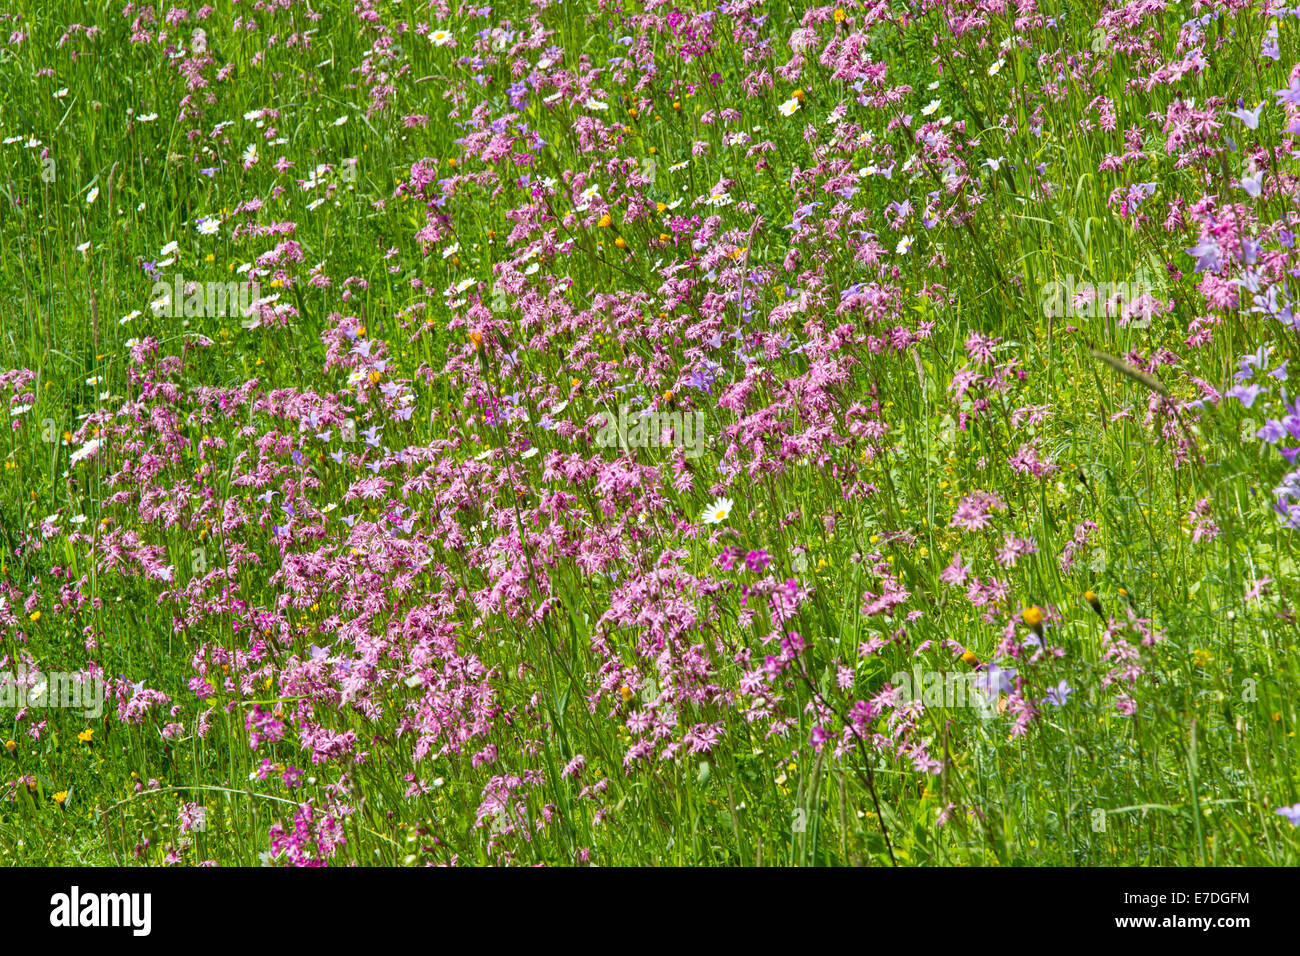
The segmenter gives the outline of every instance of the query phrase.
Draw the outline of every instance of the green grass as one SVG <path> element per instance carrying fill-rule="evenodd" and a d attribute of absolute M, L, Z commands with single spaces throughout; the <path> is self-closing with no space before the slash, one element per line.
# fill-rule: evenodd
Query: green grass
<path fill-rule="evenodd" d="M 1300 801 L 1295 536 L 1270 514 L 1283 462 L 1252 437 L 1267 415 L 1233 401 L 1147 418 L 1153 389 L 1092 355 L 1179 356 L 1154 373 L 1178 403 L 1203 397 L 1195 379 L 1227 390 L 1241 355 L 1269 344 L 1275 362 L 1300 355 L 1293 331 L 1247 310 L 1207 307 L 1192 268 L 1193 227 L 1162 228 L 1170 201 L 1232 196 L 1245 142 L 1283 143 L 1279 90 L 1296 49 L 1294 20 L 1281 23 L 1281 61 L 1259 61 L 1265 17 L 1243 10 L 1206 27 L 1206 69 L 1147 91 L 1139 52 L 1092 52 L 1097 4 L 1071 9 L 1060 31 L 999 18 L 955 40 L 937 11 L 873 29 L 868 49 L 909 92 L 882 108 L 867 108 L 816 56 L 835 26 L 823 21 L 801 77 L 743 97 L 747 46 L 723 30 L 711 51 L 686 63 L 653 31 L 654 72 L 609 66 L 641 5 L 494 5 L 491 18 L 445 20 L 462 45 L 442 48 L 405 29 L 427 16 L 412 2 L 376 4 L 373 23 L 331 0 L 272 12 L 219 4 L 207 21 L 206 87 L 192 91 L 162 42 L 134 43 L 119 4 L 18 3 L 25 42 L 0 45 L 1 138 L 0 241 L 0 370 L 31 369 L 34 406 L 0 434 L 0 577 L 11 589 L 0 617 L 0 671 L 27 654 L 45 671 L 102 670 L 169 695 L 139 720 L 0 711 L 0 863 L 259 865 L 273 828 L 306 801 L 338 811 L 345 840 L 331 863 L 831 865 L 1296 865 L 1300 839 L 1275 808 Z M 1049 608 L 1046 637 L 1063 655 L 1018 667 L 1034 700 L 1064 679 L 1075 693 L 1013 735 L 1014 714 L 927 705 L 905 735 L 943 763 L 932 776 L 888 748 L 812 749 L 813 726 L 833 725 L 903 670 L 970 672 L 944 640 L 987 660 L 1027 606 Z M 367 470 L 326 456 L 343 445 L 307 438 L 302 465 L 288 454 L 299 433 L 283 389 L 334 399 L 360 430 L 377 423 L 390 450 L 438 445 L 433 488 L 390 497 L 422 515 L 411 554 L 359 548 L 339 515 L 382 520 L 387 502 L 342 502 Z M 599 67 L 604 112 L 537 93 L 518 115 L 546 144 L 517 141 L 496 160 L 455 143 L 477 110 L 490 121 L 508 113 L 509 53 L 470 49 L 475 32 L 507 20 L 554 32 L 527 62 L 553 44 Z M 642 448 L 637 491 L 556 477 L 551 453 L 596 458 L 589 416 L 637 397 L 662 402 L 706 411 L 706 450 L 680 489 L 669 453 Z M 165 274 L 221 283 L 287 239 L 303 253 L 262 281 L 294 309 L 284 327 L 245 328 L 238 316 L 153 316 L 145 264 L 178 242 Z M 714 402 L 746 373 L 730 339 L 710 348 L 707 293 L 752 295 L 744 351 L 758 363 L 744 415 L 774 406 L 779 428 L 761 441 L 769 464 L 783 440 L 807 440 L 810 450 L 736 479 L 722 468 L 743 416 Z M 722 726 L 712 750 L 624 767 L 631 715 L 697 647 L 722 695 L 675 708 L 674 741 L 696 723 Z M 1223 120 L 1239 147 L 1198 165 L 1167 154 L 1161 124 L 1173 98 L 1267 101 L 1258 134 Z M 426 691 L 406 679 L 421 671 L 453 695 L 490 685 L 493 713 L 459 751 L 418 757 L 405 713 Z M 1106 317 L 1048 318 L 1040 290 L 1068 273 L 1081 281 L 1148 282 L 1176 306 L 1143 329 Z M 345 645 L 388 634 L 360 706 L 294 691 L 284 671 L 343 628 Z M 244 720 L 256 703 L 357 738 L 354 757 L 313 763 L 294 732 L 252 751 Z M 1139 651 L 1140 679 L 1108 684 L 1103 621 L 1080 595 L 1091 589 L 1121 625 L 1131 611 L 1165 636 Z M 809 594 L 784 628 L 764 600 L 740 598 L 762 575 L 718 568 L 727 545 L 768 550 L 776 583 L 795 577 Z M 965 123 L 955 140 L 977 180 L 953 194 L 897 117 Z M 781 681 L 773 715 L 747 721 L 741 682 L 789 629 L 809 645 Z M 691 254 L 690 230 L 664 244 L 675 216 L 721 217 L 703 251 L 717 277 L 676 303 L 664 267 Z M 1025 370 L 1002 389 L 953 398 L 970 332 L 999 337 L 994 360 Z M 327 365 L 337 328 L 361 326 L 391 362 L 376 384 Z M 498 774 L 523 778 L 515 797 L 536 831 L 495 832 L 479 808 Z M 489 678 L 463 674 L 400 629 L 421 608 Z M 1008 585 L 990 618 L 939 576 L 958 548 L 976 576 Z M 329 512 L 321 538 L 274 539 L 285 489 Z M 172 583 L 106 560 L 112 537 L 127 532 L 175 569 Z M 951 527 L 956 502 L 977 489 L 1002 496 L 989 532 Z M 611 224 L 579 211 L 565 184 L 596 161 Z M 1155 60 L 1169 62 L 1185 12 L 1174 7 L 1124 35 L 1151 35 Z M 625 172 L 656 160 L 647 200 L 681 207 L 630 220 Z M 836 316 L 840 290 L 878 282 L 886 294 L 876 316 Z M 869 176 L 839 214 L 827 178 L 892 161 L 892 177 Z M 843 323 L 831 378 L 809 380 L 815 360 L 778 342 L 826 342 Z M 804 8 L 765 4 L 779 68 Z M 536 270 L 493 307 L 493 282 L 537 239 Z M 928 321 L 933 334 L 906 351 L 874 351 L 867 337 Z M 912 594 L 892 618 L 859 613 L 889 575 Z M 376 410 L 383 382 L 407 383 L 417 409 L 407 422 Z M 531 422 L 485 423 L 482 398 L 518 393 Z M 1145 226 L 1117 214 L 1112 191 L 1150 181 Z M 813 201 L 826 222 L 789 262 L 794 210 Z M 872 230 L 896 276 L 854 258 L 845 237 Z M 1039 550 L 1003 570 L 993 557 L 1006 535 L 1032 536 Z M 711 396 L 678 380 L 705 354 L 722 366 Z M 1289 214 L 1294 181 L 1251 206 L 1265 225 Z M 1057 469 L 1037 479 L 1007 464 L 1026 441 Z M 1194 543 L 1187 514 L 1206 498 L 1220 534 Z M 1117 131 L 1078 128 L 1099 95 L 1111 99 Z M 109 478 L 150 464 L 152 501 Z M 735 501 L 724 526 L 701 526 L 702 509 L 719 494 Z M 1098 171 L 1132 127 L 1140 131 L 1124 170 Z M 323 566 L 286 577 L 286 553 L 322 550 Z M 1188 347 L 1189 326 L 1206 313 L 1222 319 L 1209 343 Z M 878 403 L 884 434 L 863 435 L 852 407 Z M 190 687 L 200 650 L 217 689 L 201 702 Z M 1097 525 L 1065 571 L 1059 557 L 1082 521 Z M 1014 31 L 1028 42 L 990 76 L 1000 40 Z M 180 807 L 205 805 L 206 829 L 181 834 Z M 594 541 L 611 541 L 609 563 L 593 568 L 578 553 Z M 611 133 L 593 146 L 574 120 L 596 115 Z M 732 204 L 690 207 L 725 177 Z M 740 130 L 774 147 L 756 155 L 723 139 Z M 483 56 L 494 81 L 480 86 L 460 56 Z M 98 433 L 108 448 L 82 464 L 69 456 Z M 560 184 L 540 199 L 515 183 L 523 175 Z M 885 207 L 911 199 L 907 228 L 891 228 Z M 577 426 L 573 438 L 537 426 L 545 412 Z M 918 221 L 930 192 L 944 222 L 928 231 Z M 440 208 L 436 180 L 471 173 Z M 807 292 L 807 309 L 781 316 L 788 289 Z M 130 346 L 151 336 L 158 355 L 133 365 Z M 196 218 L 229 215 L 216 236 L 199 235 Z M 1279 149 L 1271 175 L 1295 177 L 1294 157 Z M 423 192 L 409 185 L 421 160 L 437 171 Z M 559 772 L 579 752 L 588 764 L 581 781 Z M 392 86 L 386 109 L 372 110 L 374 86 Z M 1037 424 L 1013 416 L 1028 405 L 1049 410 Z M 524 537 L 526 558 L 491 551 Z M 855 131 L 827 121 L 842 102 Z M 858 645 L 905 634 L 864 658 Z M 488 330 L 482 362 L 467 335 Z M 319 163 L 324 186 L 300 189 Z M 516 590 L 493 596 L 509 568 Z M 310 49 L 283 42 L 310 29 Z M 430 216 L 443 236 L 421 243 Z M 1269 593 L 1242 599 L 1266 575 Z"/>

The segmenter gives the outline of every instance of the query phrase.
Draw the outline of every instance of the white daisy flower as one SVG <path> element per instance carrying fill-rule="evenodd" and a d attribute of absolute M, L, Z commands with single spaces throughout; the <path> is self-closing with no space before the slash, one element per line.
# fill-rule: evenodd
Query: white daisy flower
<path fill-rule="evenodd" d="M 71 453 L 69 461 L 74 465 L 93 454 L 97 451 L 101 444 L 100 439 L 96 438 L 90 440 L 84 445 Z"/>
<path fill-rule="evenodd" d="M 701 520 L 706 524 L 719 524 L 727 520 L 732 510 L 734 503 L 733 499 L 720 497 L 705 508 L 701 515 Z"/>

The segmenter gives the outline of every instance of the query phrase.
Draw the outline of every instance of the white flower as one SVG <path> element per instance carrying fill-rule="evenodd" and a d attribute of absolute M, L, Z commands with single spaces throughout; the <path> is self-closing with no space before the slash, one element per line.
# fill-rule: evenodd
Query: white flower
<path fill-rule="evenodd" d="M 995 76 L 1001 69 L 1005 62 L 1003 58 L 1000 58 L 990 66 L 988 70 L 988 76 Z"/>
<path fill-rule="evenodd" d="M 32 405 L 18 405 L 10 408 L 10 416 L 17 416 L 25 413 L 31 410 Z"/>
<path fill-rule="evenodd" d="M 733 202 L 721 180 L 711 188 L 709 197 L 705 203 L 712 206 L 728 205 Z"/>
<path fill-rule="evenodd" d="M 220 219 L 213 217 L 203 217 L 198 220 L 196 228 L 200 235 L 208 236 L 218 233 L 220 226 Z"/>
<path fill-rule="evenodd" d="M 340 127 L 345 124 L 348 120 L 348 115 L 343 115 L 332 122 L 335 127 Z"/>
<path fill-rule="evenodd" d="M 720 524 L 728 518 L 735 502 L 729 498 L 718 498 L 704 509 L 700 519 L 706 524 Z"/>
<path fill-rule="evenodd" d="M 138 122 L 144 123 L 153 122 L 158 119 L 158 113 L 150 113 L 141 115 L 136 118 Z"/>
<path fill-rule="evenodd" d="M 98 196 L 100 191 L 98 187 L 94 187 L 88 192 L 86 199 L 86 204 L 90 205 L 94 203 Z"/>
<path fill-rule="evenodd" d="M 250 143 L 245 149 L 243 153 L 243 162 L 245 166 L 255 165 L 258 159 L 257 143 Z"/>
<path fill-rule="evenodd" d="M 598 111 L 603 111 L 608 110 L 608 103 L 596 100 L 593 98 L 589 98 L 583 103 L 586 108 Z"/>
<path fill-rule="evenodd" d="M 932 99 L 922 110 L 922 115 L 929 116 L 936 112 L 939 108 L 941 104 L 938 99 Z"/>
<path fill-rule="evenodd" d="M 71 453 L 69 461 L 74 465 L 96 452 L 100 446 L 101 442 L 98 438 L 92 439 L 80 448 Z"/>
<path fill-rule="evenodd" d="M 436 46 L 444 46 L 452 43 L 454 39 L 453 35 L 449 32 L 445 30 L 436 30 L 429 34 L 430 41 Z"/>
<path fill-rule="evenodd" d="M 162 247 L 159 251 L 159 256 L 168 256 L 178 251 L 178 241 L 171 241 Z"/>
<path fill-rule="evenodd" d="M 263 115 L 264 111 L 259 109 L 244 113 L 243 116 L 244 120 L 249 121 L 255 121 L 260 119 Z"/>
<path fill-rule="evenodd" d="M 913 238 L 910 236 L 903 236 L 896 245 L 896 254 L 906 254 L 910 249 L 913 243 Z"/>
<path fill-rule="evenodd" d="M 779 109 L 783 116 L 790 116 L 799 109 L 799 100 L 792 98 L 780 104 Z"/>

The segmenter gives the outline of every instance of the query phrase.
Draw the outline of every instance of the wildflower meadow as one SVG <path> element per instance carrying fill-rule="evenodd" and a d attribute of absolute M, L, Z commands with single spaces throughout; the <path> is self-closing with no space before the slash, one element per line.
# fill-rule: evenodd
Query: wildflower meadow
<path fill-rule="evenodd" d="M 4 866 L 1297 866 L 1300 854 L 1300 320 L 1292 294 L 1300 259 L 1300 9 L 1269 0 L 845 0 L 825 6 L 772 0 L 215 0 L 211 4 L 9 0 L 0 14 L 0 858 Z"/>

